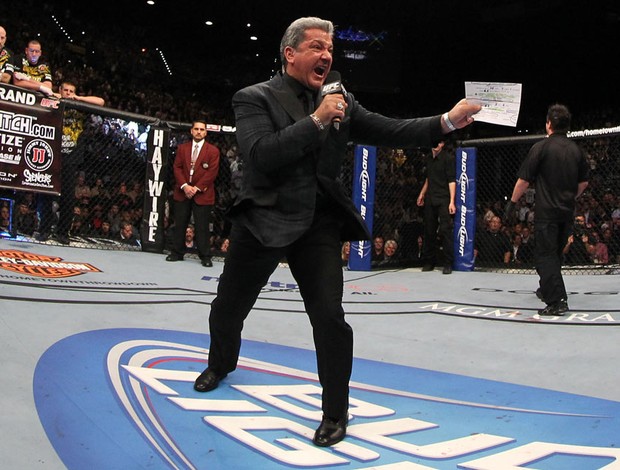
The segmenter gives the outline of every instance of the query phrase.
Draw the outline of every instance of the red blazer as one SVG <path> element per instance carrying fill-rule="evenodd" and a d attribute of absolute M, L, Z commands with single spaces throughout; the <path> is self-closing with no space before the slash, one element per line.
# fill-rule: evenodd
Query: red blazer
<path fill-rule="evenodd" d="M 194 166 L 194 173 L 190 184 L 191 154 L 194 143 L 192 139 L 191 141 L 178 145 L 177 152 L 173 166 L 175 182 L 173 192 L 173 199 L 180 202 L 187 200 L 184 192 L 180 187 L 186 183 L 199 188 L 200 192 L 195 195 L 193 199 L 198 205 L 213 205 L 215 202 L 215 193 L 214 182 L 218 174 L 219 168 L 220 151 L 217 147 L 205 141 Z"/>

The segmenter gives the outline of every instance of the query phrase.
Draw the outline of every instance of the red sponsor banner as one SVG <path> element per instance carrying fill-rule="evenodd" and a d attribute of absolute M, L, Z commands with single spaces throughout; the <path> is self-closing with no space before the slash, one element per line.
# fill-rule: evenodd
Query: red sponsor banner
<path fill-rule="evenodd" d="M 39 93 L 6 84 L 0 84 L 0 187 L 54 194 L 60 194 L 61 151 L 62 133 L 62 109 L 58 100 L 50 99 Z"/>

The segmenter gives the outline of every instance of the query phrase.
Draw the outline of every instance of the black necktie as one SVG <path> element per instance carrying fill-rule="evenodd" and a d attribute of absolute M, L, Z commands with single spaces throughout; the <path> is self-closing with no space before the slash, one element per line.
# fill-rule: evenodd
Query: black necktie
<path fill-rule="evenodd" d="M 312 93 L 308 90 L 304 90 L 303 94 L 302 95 L 302 101 L 304 106 L 304 110 L 306 114 L 310 114 L 314 112 L 314 98 Z"/>

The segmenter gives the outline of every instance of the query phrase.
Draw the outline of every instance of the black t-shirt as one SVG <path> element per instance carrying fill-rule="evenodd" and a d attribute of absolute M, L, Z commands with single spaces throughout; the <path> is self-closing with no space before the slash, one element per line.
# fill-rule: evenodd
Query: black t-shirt
<path fill-rule="evenodd" d="M 589 170 L 584 153 L 576 143 L 568 139 L 566 135 L 555 133 L 532 146 L 518 173 L 518 177 L 535 185 L 535 196 L 536 220 L 551 221 L 561 221 L 572 217 L 579 183 L 588 180 Z"/>
<path fill-rule="evenodd" d="M 430 156 L 426 163 L 426 170 L 428 181 L 428 186 L 426 196 L 426 200 L 431 204 L 435 205 L 447 203 L 450 199 L 449 182 L 455 182 L 456 176 L 456 169 L 455 158 L 453 152 L 443 150 L 435 157 Z"/>

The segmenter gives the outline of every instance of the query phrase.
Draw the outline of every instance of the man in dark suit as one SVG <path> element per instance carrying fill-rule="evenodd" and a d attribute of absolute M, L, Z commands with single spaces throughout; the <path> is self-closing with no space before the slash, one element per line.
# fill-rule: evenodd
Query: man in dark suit
<path fill-rule="evenodd" d="M 342 241 L 368 239 L 370 235 L 359 212 L 338 181 L 348 141 L 400 147 L 430 146 L 441 139 L 444 134 L 473 122 L 472 115 L 481 108 L 463 100 L 443 116 L 406 120 L 391 119 L 368 111 L 359 104 L 352 95 L 341 92 L 325 95 L 318 106 L 312 105 L 304 109 L 304 102 L 316 101 L 332 65 L 333 23 L 317 18 L 300 18 L 286 29 L 280 48 L 283 70 L 270 80 L 238 91 L 233 98 L 238 143 L 244 165 L 242 187 L 230 213 L 233 222 L 229 249 L 209 318 L 211 341 L 209 352 L 209 367 L 195 380 L 194 389 L 203 392 L 214 390 L 225 376 L 235 369 L 239 355 L 243 323 L 253 306 L 261 290 L 283 257 L 287 259 L 290 269 L 299 287 L 313 330 L 319 379 L 323 388 L 322 405 L 323 417 L 312 441 L 319 446 L 331 446 L 344 438 L 348 419 L 348 385 L 352 368 L 353 340 L 352 330 L 346 322 L 342 306 L 343 276 L 340 254 Z"/>
<path fill-rule="evenodd" d="M 182 261 L 186 251 L 185 236 L 187 227 L 193 213 L 197 250 L 203 266 L 208 267 L 212 266 L 210 251 L 210 234 L 209 225 L 211 212 L 215 201 L 215 193 L 214 182 L 218 174 L 220 153 L 219 149 L 205 140 L 207 133 L 205 121 L 195 120 L 190 131 L 193 140 L 179 145 L 173 166 L 174 172 L 173 206 L 175 224 L 171 252 L 166 258 L 167 261 Z"/>

